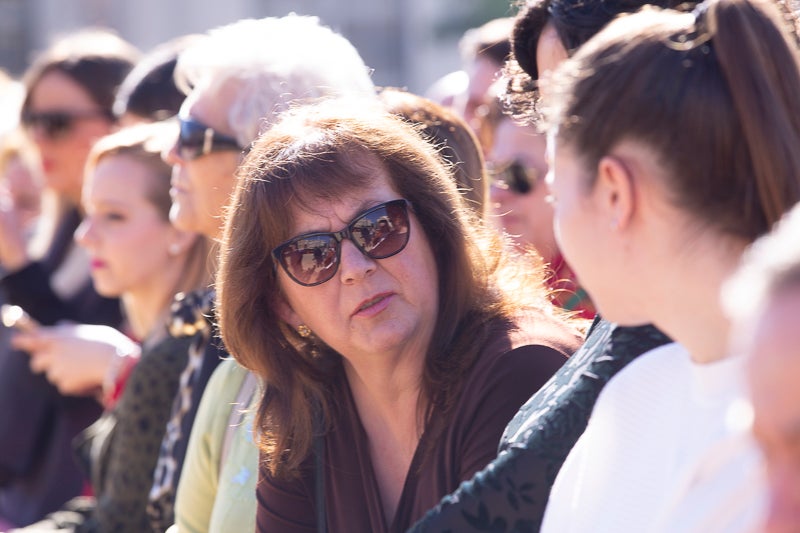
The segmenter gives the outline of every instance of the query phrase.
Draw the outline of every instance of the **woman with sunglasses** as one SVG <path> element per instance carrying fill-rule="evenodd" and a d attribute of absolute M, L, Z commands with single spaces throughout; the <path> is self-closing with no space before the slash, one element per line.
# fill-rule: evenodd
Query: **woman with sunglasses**
<path fill-rule="evenodd" d="M 548 286 L 553 292 L 554 301 L 563 308 L 577 312 L 582 318 L 593 318 L 595 313 L 592 303 L 585 291 L 576 283 L 574 275 L 558 249 L 553 228 L 553 209 L 549 202 L 549 193 L 543 181 L 548 169 L 545 159 L 545 136 L 533 125 L 520 123 L 517 119 L 505 113 L 499 98 L 494 97 L 486 104 L 487 110 L 480 124 L 485 133 L 481 136 L 488 141 L 487 152 L 487 164 L 490 183 L 491 221 L 500 230 L 510 235 L 518 249 L 523 250 L 532 247 L 551 272 L 548 278 Z"/>
<path fill-rule="evenodd" d="M 10 302 L 19 305 L 41 324 L 50 325 L 62 320 L 119 326 L 121 321 L 120 305 L 116 299 L 101 298 L 92 288 L 88 258 L 74 245 L 73 234 L 81 220 L 79 205 L 85 160 L 93 143 L 114 127 L 111 111 L 115 91 L 137 58 L 137 50 L 114 34 L 95 30 L 73 34 L 57 42 L 34 61 L 23 78 L 26 94 L 22 107 L 21 122 L 37 147 L 41 159 L 46 198 L 37 232 L 32 238 L 30 250 L 24 245 L 24 235 L 17 223 L 18 214 L 8 210 L 0 211 L 0 263 L 5 274 L 0 283 Z M 93 398 L 72 398 L 66 401 L 44 377 L 30 374 L 28 355 L 11 352 L 0 364 L 0 427 L 10 428 L 0 444 L 0 514 L 21 525 L 35 520 L 82 491 L 83 478 L 71 460 L 71 439 L 99 415 L 101 407 Z"/>
<path fill-rule="evenodd" d="M 148 124 L 124 129 L 98 141 L 89 157 L 82 203 L 86 214 L 76 234 L 77 242 L 91 255 L 92 275 L 97 290 L 103 295 L 121 297 L 135 338 L 140 339 L 141 355 L 129 374 L 119 400 L 75 440 L 83 468 L 90 473 L 94 501 L 65 506 L 79 512 L 63 516 L 58 513 L 23 530 L 39 531 L 118 532 L 149 530 L 146 504 L 160 445 L 191 339 L 167 336 L 167 320 L 174 293 L 197 289 L 207 283 L 206 265 L 208 250 L 205 239 L 172 227 L 168 219 L 171 169 L 161 158 L 161 151 L 173 130 L 168 124 Z M 104 326 L 87 326 L 98 330 L 103 327 L 111 332 L 98 331 L 95 343 L 80 334 L 86 326 L 62 325 L 15 336 L 14 344 L 30 352 L 33 366 L 49 374 L 69 373 L 88 353 L 125 348 L 124 343 L 113 343 L 115 330 Z M 82 366 L 83 374 L 92 375 L 92 369 Z"/>
<path fill-rule="evenodd" d="M 621 324 L 653 323 L 679 343 L 640 358 L 622 370 L 600 395 L 586 430 L 558 474 L 544 518 L 543 531 L 754 531 L 764 493 L 758 456 L 746 432 L 749 417 L 734 408 L 742 394 L 743 360 L 728 353 L 731 324 L 720 303 L 720 288 L 737 267 L 745 249 L 800 200 L 800 102 L 800 57 L 797 46 L 797 16 L 768 0 L 710 0 L 690 12 L 650 9 L 617 19 L 557 69 L 543 90 L 552 159 L 551 188 L 555 203 L 555 220 L 561 248 L 605 317 Z"/>
<path fill-rule="evenodd" d="M 262 461 L 257 520 L 257 531 L 402 531 L 432 505 L 492 458 L 503 427 L 522 402 L 558 369 L 577 345 L 576 328 L 550 303 L 538 275 L 502 255 L 503 246 L 496 234 L 483 226 L 461 200 L 458 191 L 433 147 L 401 120 L 376 109 L 359 113 L 339 104 L 299 110 L 262 135 L 243 164 L 224 231 L 218 285 L 220 327 L 225 345 L 240 363 L 268 380 L 257 417 Z"/>

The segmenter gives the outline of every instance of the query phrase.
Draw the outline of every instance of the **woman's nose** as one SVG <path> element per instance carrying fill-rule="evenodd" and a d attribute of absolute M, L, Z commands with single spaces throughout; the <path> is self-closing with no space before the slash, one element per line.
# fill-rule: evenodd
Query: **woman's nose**
<path fill-rule="evenodd" d="M 377 266 L 376 260 L 370 258 L 363 253 L 348 239 L 344 239 L 341 244 L 339 274 L 343 283 L 350 283 L 362 279 L 366 277 L 376 270 Z"/>
<path fill-rule="evenodd" d="M 162 151 L 161 156 L 163 161 L 170 165 L 175 165 L 183 161 L 180 155 L 178 148 L 178 141 L 176 137 L 176 140 Z"/>
<path fill-rule="evenodd" d="M 74 236 L 75 241 L 80 245 L 85 247 L 91 241 L 92 235 L 91 236 L 92 225 L 89 217 L 85 217 L 75 231 Z"/>

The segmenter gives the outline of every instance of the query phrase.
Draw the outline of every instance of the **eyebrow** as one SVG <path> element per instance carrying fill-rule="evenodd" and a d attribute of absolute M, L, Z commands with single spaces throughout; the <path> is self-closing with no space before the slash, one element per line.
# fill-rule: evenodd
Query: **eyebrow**
<path fill-rule="evenodd" d="M 346 228 L 352 222 L 355 217 L 376 206 L 393 200 L 402 198 L 402 195 L 397 198 L 385 200 L 374 199 L 376 198 L 365 200 L 358 204 L 353 213 L 346 221 L 345 225 L 342 229 Z M 299 231 L 294 233 L 295 236 L 300 236 L 315 233 L 335 233 L 341 230 L 335 230 L 331 229 L 327 230 L 313 229 L 303 231 Z M 316 215 L 323 216 L 318 213 L 308 210 L 308 212 Z"/>

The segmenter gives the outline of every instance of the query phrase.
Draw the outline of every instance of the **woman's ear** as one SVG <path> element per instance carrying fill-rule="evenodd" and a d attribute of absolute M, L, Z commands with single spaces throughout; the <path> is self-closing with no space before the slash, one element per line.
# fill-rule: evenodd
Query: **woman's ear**
<path fill-rule="evenodd" d="M 290 326 L 291 328 L 296 330 L 303 322 L 300 318 L 294 311 L 290 304 L 282 296 L 277 299 L 276 306 L 276 311 L 280 319 Z"/>
<path fill-rule="evenodd" d="M 636 205 L 634 176 L 624 159 L 614 155 L 607 155 L 600 160 L 598 164 L 597 180 L 593 192 L 598 195 L 599 204 L 608 214 L 608 223 L 613 230 L 622 230 L 628 227 L 632 219 Z"/>

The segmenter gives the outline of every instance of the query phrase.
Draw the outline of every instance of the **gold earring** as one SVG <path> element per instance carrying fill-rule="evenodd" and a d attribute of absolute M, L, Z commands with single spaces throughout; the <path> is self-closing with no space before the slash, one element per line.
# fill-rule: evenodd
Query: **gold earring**
<path fill-rule="evenodd" d="M 297 332 L 301 337 L 306 338 L 310 337 L 312 332 L 308 326 L 304 325 L 299 325 L 297 328 Z"/>

